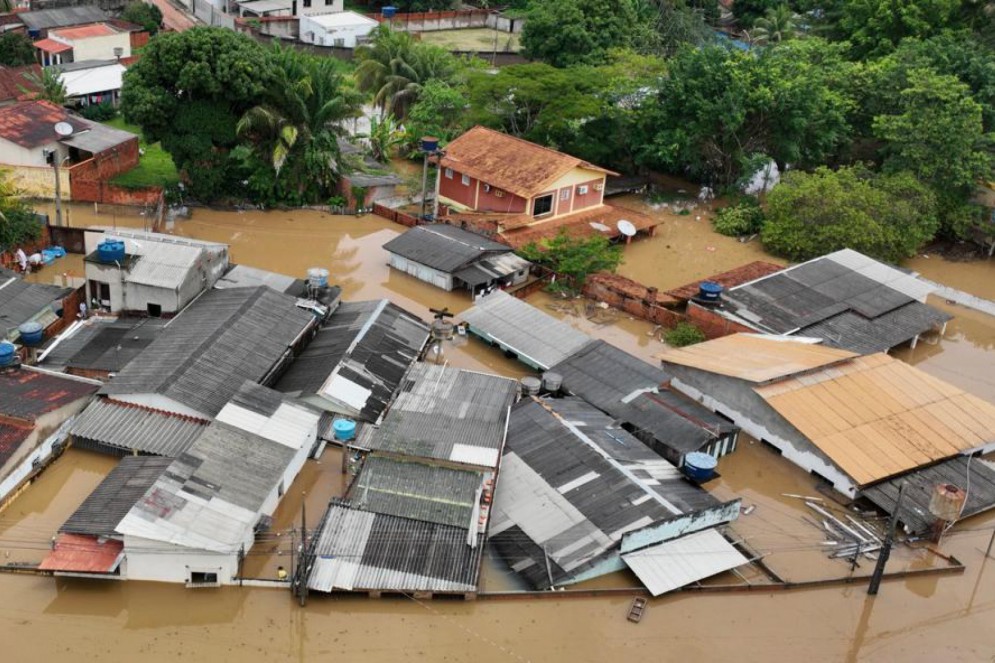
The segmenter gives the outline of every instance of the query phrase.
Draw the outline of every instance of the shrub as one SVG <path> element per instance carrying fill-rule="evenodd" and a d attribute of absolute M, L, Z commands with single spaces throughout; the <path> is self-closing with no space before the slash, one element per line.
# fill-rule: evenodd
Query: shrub
<path fill-rule="evenodd" d="M 715 230 L 721 234 L 736 237 L 754 234 L 760 232 L 764 219 L 764 215 L 762 210 L 756 203 L 752 202 L 743 202 L 720 209 L 717 214 L 714 223 Z"/>
<path fill-rule="evenodd" d="M 705 341 L 706 339 L 704 332 L 694 325 L 687 322 L 680 322 L 672 329 L 665 332 L 664 339 L 669 346 L 676 347 L 684 347 Z"/>
<path fill-rule="evenodd" d="M 80 114 L 85 118 L 93 121 L 104 122 L 113 119 L 117 114 L 116 108 L 109 102 L 103 102 L 99 104 L 91 104 L 80 109 Z"/>

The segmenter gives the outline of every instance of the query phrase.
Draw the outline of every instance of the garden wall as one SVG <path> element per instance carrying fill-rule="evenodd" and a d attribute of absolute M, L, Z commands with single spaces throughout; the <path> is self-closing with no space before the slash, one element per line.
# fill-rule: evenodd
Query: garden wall
<path fill-rule="evenodd" d="M 673 327 L 685 320 L 685 315 L 665 307 L 663 303 L 673 303 L 672 299 L 659 293 L 656 288 L 648 287 L 626 278 L 614 274 L 598 273 L 587 278 L 582 291 L 585 296 L 626 312 L 635 317 L 669 328 Z"/>

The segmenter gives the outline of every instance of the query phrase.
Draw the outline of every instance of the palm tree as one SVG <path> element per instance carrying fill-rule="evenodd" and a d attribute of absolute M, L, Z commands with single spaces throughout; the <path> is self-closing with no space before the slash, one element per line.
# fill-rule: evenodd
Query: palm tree
<path fill-rule="evenodd" d="M 359 97 L 339 71 L 340 65 L 332 58 L 318 58 L 276 45 L 272 59 L 274 66 L 266 97 L 262 103 L 246 111 L 236 126 L 237 135 L 248 142 L 256 154 L 272 167 L 276 175 L 275 183 L 278 188 L 296 190 L 296 196 L 302 201 L 313 201 L 328 195 L 338 178 L 339 152 L 337 138 L 342 132 L 341 124 L 345 119 L 355 116 L 359 103 Z"/>
<path fill-rule="evenodd" d="M 768 10 L 764 17 L 756 20 L 753 28 L 748 34 L 751 42 L 760 45 L 780 42 L 789 40 L 796 36 L 798 29 L 799 16 L 791 10 L 786 3 Z"/>
<path fill-rule="evenodd" d="M 58 105 L 64 105 L 67 98 L 67 91 L 60 77 L 50 66 L 42 69 L 41 74 L 30 73 L 25 76 L 36 90 L 30 90 L 22 86 L 19 86 L 23 93 L 33 93 L 35 99 L 45 100 Z"/>
<path fill-rule="evenodd" d="M 404 128 L 391 113 L 382 119 L 372 118 L 370 131 L 367 137 L 371 155 L 377 162 L 387 163 L 398 147 L 406 141 L 406 133 Z"/>

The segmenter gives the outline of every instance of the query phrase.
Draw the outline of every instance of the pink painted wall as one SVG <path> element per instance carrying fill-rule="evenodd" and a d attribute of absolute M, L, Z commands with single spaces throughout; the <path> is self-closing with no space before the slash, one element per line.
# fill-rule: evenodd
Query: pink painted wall
<path fill-rule="evenodd" d="M 454 171 L 451 179 L 445 176 L 445 169 L 443 169 L 439 177 L 439 191 L 440 195 L 470 208 L 474 208 L 475 200 L 474 200 L 477 187 L 477 181 L 473 178 L 469 178 L 469 185 L 462 184 L 462 174 L 457 171 Z"/>

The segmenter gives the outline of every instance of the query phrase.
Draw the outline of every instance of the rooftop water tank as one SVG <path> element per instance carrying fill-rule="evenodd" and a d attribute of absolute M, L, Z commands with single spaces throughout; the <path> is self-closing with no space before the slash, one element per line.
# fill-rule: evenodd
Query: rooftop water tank
<path fill-rule="evenodd" d="M 333 422 L 333 427 L 335 439 L 343 442 L 355 439 L 356 423 L 349 419 L 338 419 Z"/>
<path fill-rule="evenodd" d="M 542 375 L 543 388 L 550 392 L 558 392 L 562 385 L 562 375 L 554 372 L 547 372 Z"/>
<path fill-rule="evenodd" d="M 521 378 L 520 382 L 522 389 L 523 395 L 530 396 L 537 395 L 541 389 L 542 383 L 539 378 L 531 376 L 528 376 Z"/>
<path fill-rule="evenodd" d="M 15 345 L 7 341 L 0 341 L 0 367 L 9 366 L 15 362 L 17 356 Z"/>
<path fill-rule="evenodd" d="M 703 302 L 708 303 L 718 303 L 721 298 L 721 294 L 724 290 L 723 286 L 717 283 L 709 281 L 704 281 L 699 284 L 699 292 L 698 299 Z"/>
<path fill-rule="evenodd" d="M 713 477 L 717 464 L 717 460 L 709 454 L 701 452 L 691 452 L 685 456 L 683 468 L 688 477 L 697 482 L 705 482 Z"/>
<path fill-rule="evenodd" d="M 104 239 L 97 247 L 98 258 L 101 263 L 114 263 L 124 261 L 126 252 L 124 240 L 110 239 Z"/>
<path fill-rule="evenodd" d="M 329 272 L 327 269 L 319 268 L 310 268 L 307 272 L 309 283 L 314 287 L 323 288 L 327 286 L 328 282 Z"/>
<path fill-rule="evenodd" d="M 426 136 L 421 138 L 421 148 L 423 152 L 430 153 L 434 153 L 438 149 L 439 139 L 435 137 L 430 136 Z"/>
<path fill-rule="evenodd" d="M 940 520 L 947 522 L 953 522 L 959 519 L 966 499 L 966 492 L 955 485 L 947 483 L 942 483 L 935 486 L 928 507 L 931 514 Z"/>
<path fill-rule="evenodd" d="M 41 344 L 43 339 L 43 328 L 41 324 L 37 322 L 27 322 L 22 324 L 18 327 L 21 343 L 26 346 L 35 347 Z"/>
<path fill-rule="evenodd" d="M 383 17 L 387 19 L 392 19 L 396 15 L 397 9 L 395 6 L 383 6 L 381 12 Z"/>

